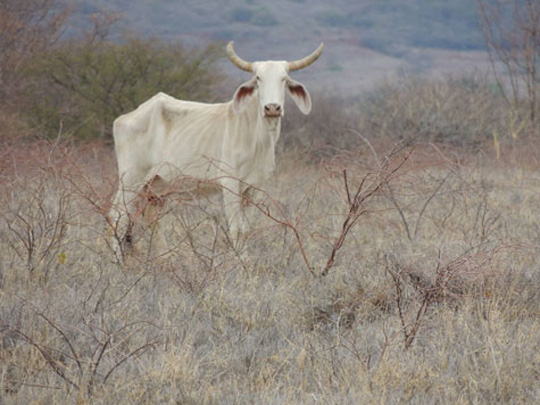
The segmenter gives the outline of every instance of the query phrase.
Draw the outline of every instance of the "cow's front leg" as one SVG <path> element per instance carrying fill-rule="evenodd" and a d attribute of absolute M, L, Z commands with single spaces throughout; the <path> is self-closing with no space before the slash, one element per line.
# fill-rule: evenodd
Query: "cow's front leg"
<path fill-rule="evenodd" d="M 235 244 L 238 245 L 242 241 L 242 237 L 246 230 L 246 222 L 244 213 L 243 194 L 243 189 L 240 181 L 233 179 L 227 179 L 222 182 L 223 188 L 223 199 L 225 214 L 229 228 L 229 232 Z"/>

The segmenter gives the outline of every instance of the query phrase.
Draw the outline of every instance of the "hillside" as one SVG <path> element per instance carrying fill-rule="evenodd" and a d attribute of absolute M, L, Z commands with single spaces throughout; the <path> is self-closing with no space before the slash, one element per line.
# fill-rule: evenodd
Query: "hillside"
<path fill-rule="evenodd" d="M 260 0 L 208 0 L 203 2 L 192 0 L 177 2 L 169 0 L 154 1 L 151 5 L 141 0 L 128 1 L 124 0 L 98 1 L 84 0 L 80 13 L 90 14 L 100 10 L 121 14 L 122 18 L 116 26 L 117 34 L 128 32 L 143 36 L 164 38 L 170 40 L 181 40 L 190 45 L 199 45 L 214 41 L 235 40 L 238 52 L 247 59 L 268 58 L 296 58 L 310 52 L 323 40 L 326 45 L 324 56 L 318 64 L 307 71 L 299 73 L 297 77 L 310 81 L 320 90 L 330 90 L 340 94 L 351 96 L 397 74 L 406 72 L 433 75 L 458 72 L 478 67 L 483 70 L 487 65 L 475 3 L 468 0 L 447 1 L 393 0 L 384 1 L 366 0 L 359 1 L 337 0 L 330 4 L 321 0 L 275 0 L 272 5 Z"/>

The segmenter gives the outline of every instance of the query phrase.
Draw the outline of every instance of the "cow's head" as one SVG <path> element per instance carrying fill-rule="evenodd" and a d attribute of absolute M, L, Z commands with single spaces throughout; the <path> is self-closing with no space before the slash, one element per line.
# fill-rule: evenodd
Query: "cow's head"
<path fill-rule="evenodd" d="M 288 73 L 308 66 L 317 60 L 323 51 L 323 43 L 310 55 L 296 61 L 278 61 L 248 62 L 240 58 L 235 52 L 232 40 L 227 47 L 227 54 L 232 63 L 243 70 L 253 73 L 252 79 L 238 87 L 233 98 L 233 108 L 236 113 L 241 112 L 249 102 L 252 96 L 258 93 L 260 111 L 263 116 L 269 118 L 278 118 L 284 115 L 284 105 L 285 91 L 288 92 L 302 113 L 309 114 L 311 107 L 311 101 L 310 96 L 305 86 L 289 77 Z"/>

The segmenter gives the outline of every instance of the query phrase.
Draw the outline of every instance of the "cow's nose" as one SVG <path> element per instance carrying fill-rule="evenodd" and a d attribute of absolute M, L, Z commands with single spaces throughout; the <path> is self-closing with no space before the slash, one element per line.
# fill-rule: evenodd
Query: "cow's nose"
<path fill-rule="evenodd" d="M 264 113 L 266 117 L 277 117 L 281 116 L 281 107 L 279 104 L 275 103 L 271 103 L 264 106 Z"/>

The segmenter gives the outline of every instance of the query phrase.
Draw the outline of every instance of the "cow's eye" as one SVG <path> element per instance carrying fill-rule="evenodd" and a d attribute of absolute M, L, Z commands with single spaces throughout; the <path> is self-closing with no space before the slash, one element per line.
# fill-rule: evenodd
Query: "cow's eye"
<path fill-rule="evenodd" d="M 260 77 L 258 76 L 256 76 L 256 80 L 259 81 L 260 81 Z"/>

